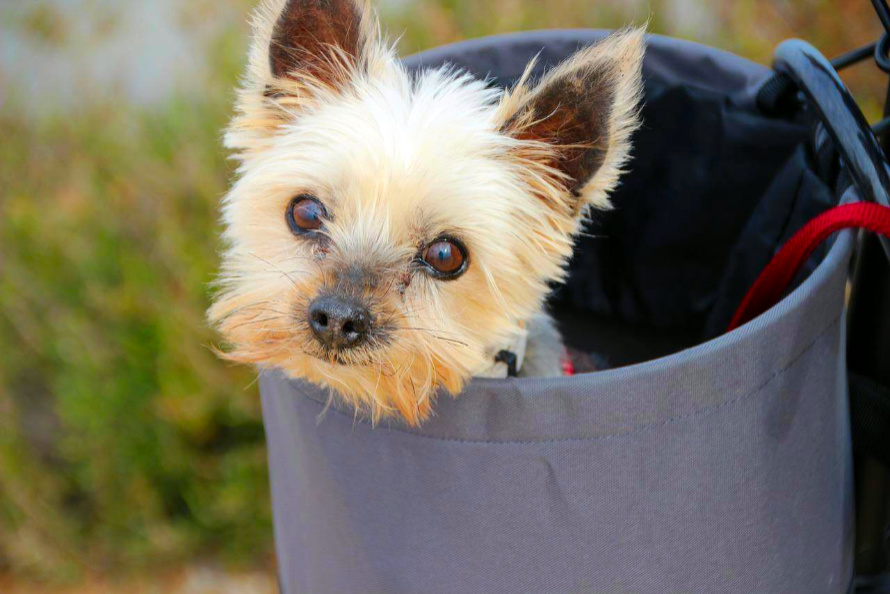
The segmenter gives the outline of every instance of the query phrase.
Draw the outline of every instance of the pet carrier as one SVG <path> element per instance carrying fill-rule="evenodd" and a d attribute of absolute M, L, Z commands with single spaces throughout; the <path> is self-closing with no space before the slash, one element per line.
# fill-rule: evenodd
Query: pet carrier
<path fill-rule="evenodd" d="M 280 581 L 284 592 L 349 593 L 685 592 L 846 593 L 854 588 L 854 560 L 864 574 L 881 572 L 886 480 L 879 415 L 890 380 L 887 273 L 880 243 L 857 250 L 856 232 L 843 230 L 817 249 L 794 277 L 794 287 L 775 305 L 762 296 L 746 313 L 773 306 L 735 331 L 724 333 L 743 296 L 780 246 L 809 221 L 837 204 L 887 200 L 887 168 L 877 142 L 829 63 L 805 42 L 788 41 L 777 49 L 775 71 L 713 48 L 651 35 L 644 67 L 645 89 L 644 126 L 635 136 L 633 165 L 614 197 L 615 211 L 597 215 L 578 247 L 569 279 L 550 302 L 570 345 L 609 361 L 610 370 L 554 379 L 475 379 L 459 398 L 440 396 L 434 418 L 416 430 L 394 423 L 375 427 L 336 402 L 324 415 L 328 392 L 270 371 L 262 375 L 261 392 L 267 433 Z M 451 63 L 505 86 L 514 82 L 535 54 L 541 71 L 602 37 L 605 32 L 574 30 L 516 34 L 463 42 L 406 59 L 412 69 Z M 847 315 L 846 295 L 853 252 L 859 253 L 852 314 Z M 864 428 L 852 441 L 848 393 L 858 395 L 851 407 Z M 864 453 L 856 458 L 856 481 L 870 480 L 870 491 L 854 491 L 854 445 Z M 844 65 L 874 50 L 867 47 L 835 64 Z M 846 354 L 861 351 L 858 361 L 847 366 Z"/>

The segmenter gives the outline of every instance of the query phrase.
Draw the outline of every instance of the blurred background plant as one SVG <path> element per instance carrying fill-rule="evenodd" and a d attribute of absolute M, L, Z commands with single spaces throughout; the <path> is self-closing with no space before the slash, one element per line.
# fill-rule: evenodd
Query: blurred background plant
<path fill-rule="evenodd" d="M 219 142 L 247 47 L 246 17 L 255 0 L 115 0 L 31 0 L 0 3 L 0 576 L 1 590 L 26 592 L 24 583 L 77 585 L 96 579 L 132 580 L 122 591 L 154 591 L 144 577 L 170 571 L 170 581 L 201 592 L 203 581 L 181 577 L 178 568 L 208 565 L 229 573 L 256 572 L 266 581 L 250 582 L 257 591 L 272 590 L 272 532 L 260 407 L 251 371 L 217 361 L 208 347 L 215 340 L 202 318 L 218 258 L 217 204 L 234 172 Z M 877 38 L 880 29 L 868 0 L 377 0 L 384 20 L 405 54 L 465 38 L 534 28 L 609 27 L 648 22 L 652 32 L 691 39 L 768 63 L 775 44 L 788 36 L 808 39 L 830 57 Z M 879 116 L 886 85 L 874 65 L 863 65 L 843 74 L 872 120 Z M 221 590 L 212 579 L 206 591 Z"/>

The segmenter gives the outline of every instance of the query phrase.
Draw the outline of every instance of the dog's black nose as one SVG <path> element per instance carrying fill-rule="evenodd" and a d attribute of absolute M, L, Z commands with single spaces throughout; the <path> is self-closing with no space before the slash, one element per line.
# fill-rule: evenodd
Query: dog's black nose
<path fill-rule="evenodd" d="M 334 296 L 323 296 L 314 300 L 309 306 L 309 324 L 318 340 L 328 348 L 341 350 L 352 348 L 359 345 L 367 338 L 371 325 L 371 315 L 367 308 L 353 301 Z"/>

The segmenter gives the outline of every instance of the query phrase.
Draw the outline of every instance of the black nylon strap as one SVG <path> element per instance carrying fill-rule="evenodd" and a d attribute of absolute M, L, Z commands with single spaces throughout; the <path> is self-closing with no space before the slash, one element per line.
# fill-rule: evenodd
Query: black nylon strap
<path fill-rule="evenodd" d="M 791 77 L 783 73 L 776 73 L 763 83 L 756 95 L 756 103 L 759 109 L 768 116 L 777 117 L 789 117 L 798 111 L 801 105 L 797 98 L 798 89 Z"/>

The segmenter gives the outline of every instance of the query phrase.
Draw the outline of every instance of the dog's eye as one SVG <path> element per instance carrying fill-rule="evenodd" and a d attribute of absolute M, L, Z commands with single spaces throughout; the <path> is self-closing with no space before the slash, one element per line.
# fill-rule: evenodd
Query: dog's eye
<path fill-rule="evenodd" d="M 423 262 L 438 279 L 452 279 L 461 275 L 466 269 L 468 260 L 466 248 L 456 240 L 448 238 L 441 238 L 428 245 L 423 252 L 422 257 Z"/>
<path fill-rule="evenodd" d="M 289 204 L 286 213 L 286 218 L 292 232 L 296 234 L 302 234 L 315 231 L 321 228 L 327 215 L 325 208 L 316 198 L 308 195 L 300 195 L 293 199 Z"/>

